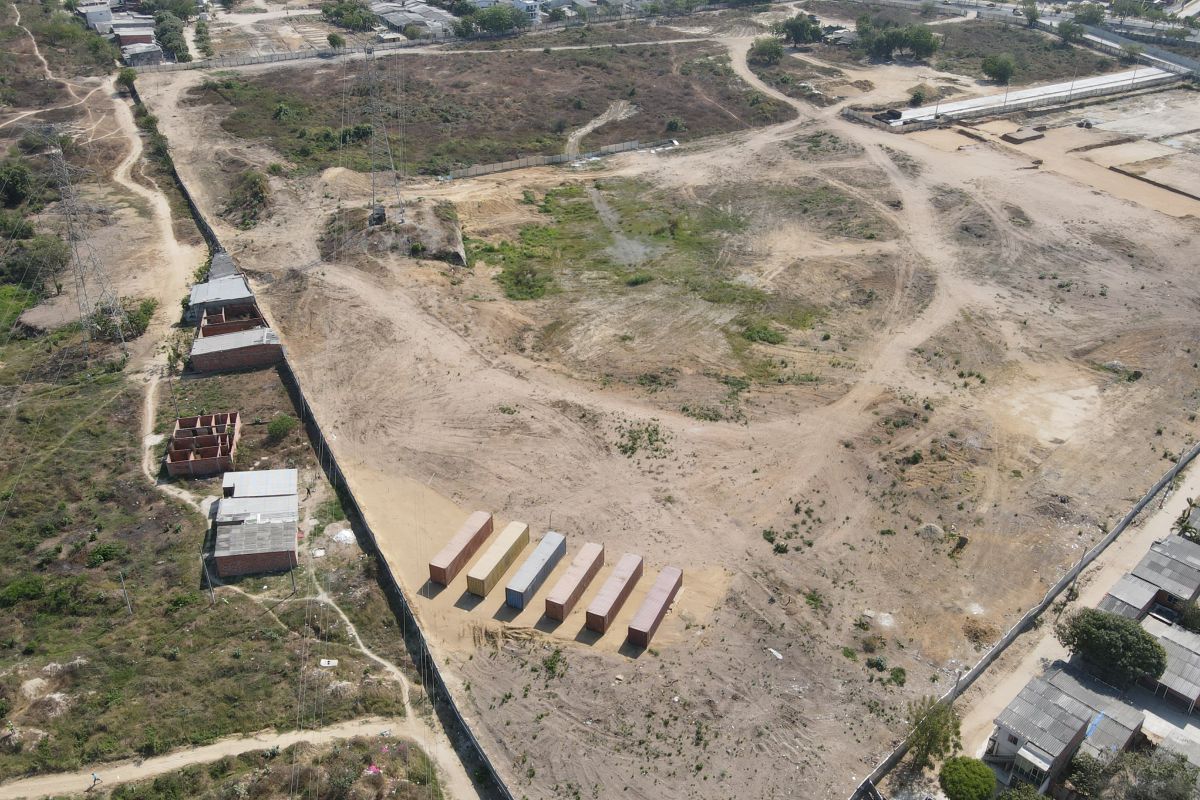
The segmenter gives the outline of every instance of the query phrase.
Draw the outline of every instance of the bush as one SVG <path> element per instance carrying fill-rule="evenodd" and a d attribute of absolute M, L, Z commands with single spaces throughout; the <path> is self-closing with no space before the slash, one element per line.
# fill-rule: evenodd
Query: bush
<path fill-rule="evenodd" d="M 981 69 L 986 76 L 999 83 L 1008 84 L 1016 70 L 1016 63 L 1012 56 L 1007 54 L 993 54 L 985 57 L 982 62 Z"/>
<path fill-rule="evenodd" d="M 749 341 L 771 344 L 780 344 L 785 341 L 785 337 L 783 333 L 777 330 L 768 323 L 764 322 L 753 322 L 746 325 L 742 332 L 742 336 Z"/>
<path fill-rule="evenodd" d="M 949 800 L 990 800 L 995 789 L 996 778 L 991 768 L 978 759 L 962 756 L 949 759 L 944 763 L 939 774 L 939 783 Z"/>
<path fill-rule="evenodd" d="M 1005 791 L 999 796 L 999 800 L 1043 800 L 1044 796 L 1042 795 L 1030 784 L 1018 781 L 1016 786 Z"/>
<path fill-rule="evenodd" d="M 784 49 L 780 40 L 774 37 L 760 37 L 753 42 L 749 50 L 747 58 L 750 63 L 766 66 L 778 64 L 784 56 Z"/>
<path fill-rule="evenodd" d="M 1075 612 L 1058 623 L 1055 628 L 1056 638 L 1073 654 L 1079 654 L 1098 676 L 1119 688 L 1126 688 L 1142 677 L 1158 678 L 1164 671 L 1166 664 L 1166 652 L 1151 634 L 1140 627 L 1137 622 L 1111 613 L 1085 607 Z"/>
<path fill-rule="evenodd" d="M 371 31 L 376 23 L 376 17 L 367 4 L 361 0 L 337 0 L 337 2 L 326 3 L 320 7 L 325 20 L 337 26 L 354 31 Z"/>
<path fill-rule="evenodd" d="M 280 415 L 271 420 L 267 427 L 267 440 L 274 443 L 280 442 L 290 434 L 298 425 L 298 420 L 290 415 Z"/>
<path fill-rule="evenodd" d="M 266 176 L 253 169 L 247 169 L 235 180 L 223 213 L 232 219 L 243 229 L 252 228 L 265 217 L 270 205 L 270 188 Z M 344 133 L 349 133 L 361 126 L 356 126 Z"/>

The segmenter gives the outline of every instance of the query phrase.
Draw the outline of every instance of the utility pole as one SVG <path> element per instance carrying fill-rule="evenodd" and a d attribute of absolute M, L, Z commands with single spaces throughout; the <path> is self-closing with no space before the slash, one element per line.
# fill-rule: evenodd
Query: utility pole
<path fill-rule="evenodd" d="M 124 579 L 123 571 L 119 571 L 119 578 L 128 613 L 132 616 L 133 614 L 131 603 Z"/>
<path fill-rule="evenodd" d="M 215 605 L 215 592 L 213 586 L 213 582 L 208 570 L 206 560 L 202 555 L 202 566 L 207 584 L 210 594 L 210 605 Z"/>

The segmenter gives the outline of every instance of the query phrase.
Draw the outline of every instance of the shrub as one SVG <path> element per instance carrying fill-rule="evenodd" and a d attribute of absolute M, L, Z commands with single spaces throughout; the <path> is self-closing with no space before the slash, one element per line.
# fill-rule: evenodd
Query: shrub
<path fill-rule="evenodd" d="M 1158 678 L 1166 667 L 1166 652 L 1156 639 L 1135 621 L 1107 612 L 1084 607 L 1057 623 L 1055 630 L 1056 638 L 1074 654 L 1079 654 L 1098 676 L 1119 688 L 1126 688 L 1143 676 Z"/>
<path fill-rule="evenodd" d="M 982 60 L 981 69 L 986 76 L 999 83 L 1008 84 L 1016 70 L 1016 62 L 1010 54 L 993 54 L 987 56 Z"/>
<path fill-rule="evenodd" d="M 298 426 L 298 420 L 290 415 L 280 415 L 271 420 L 267 427 L 267 440 L 273 443 L 278 443 L 288 436 Z"/>
<path fill-rule="evenodd" d="M 750 63 L 766 66 L 778 64 L 784 56 L 784 49 L 781 41 L 774 37 L 760 37 L 753 42 L 749 50 L 747 58 Z"/>
<path fill-rule="evenodd" d="M 742 336 L 746 339 L 752 342 L 760 342 L 770 344 L 782 344 L 785 340 L 783 333 L 770 326 L 769 324 L 761 322 L 755 322 L 747 325 L 742 332 Z"/>
<path fill-rule="evenodd" d="M 996 778 L 991 768 L 978 759 L 962 756 L 949 759 L 944 763 L 939 774 L 939 783 L 949 800 L 990 800 L 995 789 Z"/>

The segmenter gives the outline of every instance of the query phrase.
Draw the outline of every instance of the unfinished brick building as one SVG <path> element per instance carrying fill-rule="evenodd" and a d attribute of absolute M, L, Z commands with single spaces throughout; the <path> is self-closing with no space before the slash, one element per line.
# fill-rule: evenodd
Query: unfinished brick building
<path fill-rule="evenodd" d="M 215 517 L 215 537 L 213 558 L 218 576 L 225 577 L 264 572 L 286 571 L 297 565 L 298 520 L 297 471 L 293 469 L 241 472 L 227 472 L 223 479 L 222 498 L 218 501 Z"/>
<path fill-rule="evenodd" d="M 275 364 L 283 358 L 283 348 L 278 335 L 271 328 L 262 327 L 253 329 L 208 336 L 197 336 L 193 343 L 190 356 L 192 368 L 201 372 L 247 369 Z"/>
<path fill-rule="evenodd" d="M 237 411 L 180 418 L 176 420 L 166 456 L 167 471 L 171 476 L 206 477 L 234 469 L 234 457 L 241 430 L 241 420 Z"/>
<path fill-rule="evenodd" d="M 267 323 L 254 301 L 241 303 L 232 303 L 215 308 L 202 310 L 198 334 L 201 338 L 267 327 Z"/>

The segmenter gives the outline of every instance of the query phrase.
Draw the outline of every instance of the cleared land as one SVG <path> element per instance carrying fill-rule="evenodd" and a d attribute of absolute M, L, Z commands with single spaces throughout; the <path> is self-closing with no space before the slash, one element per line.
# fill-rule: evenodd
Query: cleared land
<path fill-rule="evenodd" d="M 459 54 L 381 59 L 378 68 L 384 88 L 379 101 L 398 115 L 390 124 L 403 126 L 403 143 L 389 126 L 392 150 L 407 171 L 437 174 L 463 165 L 504 161 L 522 156 L 563 152 L 569 132 L 601 114 L 616 99 L 636 104 L 637 114 L 603 126 L 587 138 L 587 146 L 635 139 L 694 138 L 782 121 L 794 115 L 787 107 L 748 88 L 735 76 L 722 49 L 710 44 L 679 44 L 527 53 Z M 366 168 L 370 129 L 342 136 L 342 120 L 353 119 L 353 125 L 372 125 L 373 116 L 366 111 L 360 79 L 365 68 L 361 62 L 208 79 L 189 94 L 193 103 L 215 108 L 224 130 L 242 139 L 269 145 L 288 161 L 307 170 L 336 166 Z"/>
<path fill-rule="evenodd" d="M 802 120 L 746 127 L 666 153 L 637 153 L 580 168 L 522 170 L 463 182 L 411 181 L 404 194 L 454 204 L 472 259 L 468 268 L 369 248 L 320 252 L 324 221 L 368 203 L 368 176 L 339 168 L 272 176 L 273 218 L 249 231 L 218 221 L 222 237 L 257 274 L 261 300 L 278 327 L 391 567 L 406 587 L 470 720 L 516 793 L 532 796 L 727 797 L 842 797 L 903 732 L 905 701 L 944 688 L 1124 511 L 1195 433 L 1197 322 L 1189 304 L 1163 300 L 1200 295 L 1193 263 L 1197 205 L 1061 152 L 1029 170 L 1035 152 L 937 130 L 904 138 L 846 122 L 831 108 L 794 104 Z M 498 595 L 472 599 L 461 576 L 444 589 L 427 585 L 426 562 L 475 508 L 567 534 L 572 554 L 585 539 L 644 555 L 650 572 L 670 563 L 684 568 L 684 589 L 649 650 L 625 647 L 622 632 L 647 587 L 638 587 L 608 635 L 582 631 L 581 609 L 556 626 L 531 609 L 514 613 Z M 185 100 L 199 76 L 150 75 L 140 88 L 163 120 L 181 170 L 209 212 L 218 209 L 228 177 L 212 164 L 230 155 L 262 167 L 279 153 L 212 124 L 212 109 Z M 938 73 L 922 64 L 857 65 L 846 73 L 894 93 Z M 719 37 L 742 88 L 784 102 L 743 63 L 751 35 Z M 411 136 L 409 148 L 433 148 L 448 129 Z M 280 70 L 273 82 L 307 80 L 303 70 Z"/>

